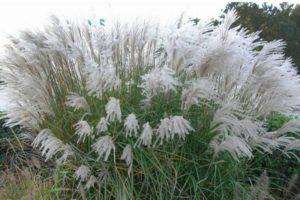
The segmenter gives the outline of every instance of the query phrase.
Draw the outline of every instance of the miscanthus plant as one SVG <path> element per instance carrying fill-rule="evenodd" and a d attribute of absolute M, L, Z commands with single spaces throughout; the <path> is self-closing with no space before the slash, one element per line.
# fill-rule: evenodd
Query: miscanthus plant
<path fill-rule="evenodd" d="M 96 20 L 79 23 L 63 20 L 53 17 L 52 24 L 41 31 L 23 32 L 17 37 L 12 37 L 1 60 L 1 79 L 4 83 L 4 92 L 11 101 L 5 111 L 6 125 L 12 127 L 17 125 L 31 131 L 34 136 L 33 147 L 39 149 L 46 160 L 56 161 L 58 174 L 61 170 L 64 178 L 57 185 L 71 189 L 73 198 L 79 195 L 83 198 L 116 199 L 232 199 L 237 185 L 249 191 L 247 198 L 251 192 L 251 180 L 255 179 L 254 174 L 247 174 L 248 161 L 255 159 L 257 154 L 267 155 L 277 150 L 291 159 L 299 159 L 296 152 L 300 149 L 299 133 L 300 129 L 300 121 L 294 118 L 276 131 L 269 132 L 266 127 L 266 120 L 271 113 L 280 113 L 288 115 L 298 113 L 300 102 L 300 80 L 290 59 L 283 56 L 284 42 L 279 40 L 268 42 L 261 40 L 258 33 L 250 33 L 240 26 L 232 27 L 238 16 L 231 10 L 220 25 L 202 24 L 195 25 L 180 19 L 170 26 L 164 27 L 149 23 L 134 23 L 130 24 L 112 23 L 103 24 Z M 250 199 L 260 198 L 250 195 Z"/>

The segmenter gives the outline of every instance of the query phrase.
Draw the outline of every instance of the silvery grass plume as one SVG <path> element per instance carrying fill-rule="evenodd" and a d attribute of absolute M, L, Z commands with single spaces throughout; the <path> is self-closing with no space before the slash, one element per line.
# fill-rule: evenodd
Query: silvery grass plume
<path fill-rule="evenodd" d="M 105 107 L 105 111 L 106 109 L 107 116 L 106 118 L 108 122 L 111 122 L 117 120 L 120 122 L 121 120 L 121 114 L 120 101 L 117 99 L 113 97 L 110 97 L 110 99 L 106 106 Z"/>
<path fill-rule="evenodd" d="M 164 67 L 160 68 L 154 68 L 153 70 L 146 74 L 141 76 L 142 82 L 140 86 L 143 90 L 143 94 L 145 95 L 147 100 L 151 100 L 151 98 L 161 92 L 166 93 L 170 91 L 176 91 L 176 86 L 180 85 L 179 84 L 178 80 L 174 77 L 175 73 L 176 72 L 172 69 L 167 67 Z"/>
<path fill-rule="evenodd" d="M 215 83 L 214 82 L 209 80 L 210 79 L 202 78 L 204 79 L 194 80 L 196 81 L 191 81 L 190 86 L 184 89 L 182 93 L 182 100 L 183 104 L 182 107 L 184 110 L 188 110 L 192 105 L 197 105 L 200 103 L 201 99 L 205 99 L 209 100 L 216 99 L 215 97 L 217 93 L 214 86 Z"/>
<path fill-rule="evenodd" d="M 77 134 L 79 138 L 78 137 L 77 143 L 82 142 L 84 142 L 86 138 L 86 137 L 90 137 L 92 138 L 94 137 L 93 132 L 93 128 L 91 128 L 87 121 L 83 120 L 81 120 L 75 124 L 74 127 L 76 131 L 75 132 L 76 136 Z"/>
<path fill-rule="evenodd" d="M 191 126 L 190 122 L 183 118 L 183 116 L 172 116 L 169 118 L 167 117 L 161 120 L 157 130 L 157 134 L 158 138 L 161 142 L 162 145 L 163 143 L 163 141 L 169 141 L 170 139 L 173 140 L 175 135 L 179 135 L 177 136 L 181 139 L 185 139 L 186 135 L 188 135 L 190 132 L 195 131 Z"/>
<path fill-rule="evenodd" d="M 88 190 L 93 187 L 94 187 L 97 182 L 97 178 L 93 175 L 91 175 L 87 182 L 85 186 L 86 189 Z"/>
<path fill-rule="evenodd" d="M 141 145 L 142 143 L 142 145 L 150 147 L 152 142 L 152 139 L 153 131 L 150 125 L 149 126 L 149 122 L 148 122 L 143 125 L 143 129 L 141 134 L 136 143 L 136 145 Z"/>
<path fill-rule="evenodd" d="M 62 153 L 62 155 L 58 160 L 57 158 L 57 163 L 59 164 L 67 160 L 68 157 L 74 155 L 74 153 L 69 145 L 64 144 L 61 140 L 54 136 L 51 130 L 49 129 L 44 129 L 39 132 L 39 133 L 34 140 L 32 144 L 34 148 L 36 148 L 40 147 L 41 153 L 46 159 L 46 161 L 50 159 L 59 153 Z"/>
<path fill-rule="evenodd" d="M 99 138 L 97 142 L 92 145 L 93 149 L 98 153 L 98 159 L 101 159 L 103 156 L 103 160 L 106 161 L 107 161 L 112 150 L 115 158 L 115 146 L 111 137 L 107 135 L 108 136 L 103 136 Z"/>
<path fill-rule="evenodd" d="M 191 126 L 190 122 L 183 118 L 183 116 L 172 116 L 171 118 L 170 116 L 169 129 L 171 134 L 172 134 L 171 138 L 173 139 L 175 134 L 177 134 L 181 139 L 185 139 L 186 135 L 188 135 L 190 132 L 195 131 Z"/>
<path fill-rule="evenodd" d="M 6 125 L 12 127 L 18 125 L 34 134 L 40 131 L 33 143 L 34 148 L 39 146 L 46 159 L 57 158 L 59 162 L 68 160 L 78 167 L 86 162 L 94 164 L 109 174 L 111 169 L 119 169 L 119 162 L 125 161 L 132 175 L 137 174 L 132 167 L 132 155 L 138 152 L 156 150 L 167 149 L 171 151 L 187 146 L 192 142 L 206 142 L 200 145 L 207 149 L 210 156 L 218 156 L 226 152 L 238 161 L 245 159 L 254 159 L 253 151 L 257 150 L 262 153 L 271 153 L 276 149 L 292 158 L 299 149 L 300 120 L 296 118 L 275 131 L 269 132 L 266 128 L 267 118 L 273 113 L 289 114 L 297 115 L 300 108 L 300 80 L 290 59 L 283 55 L 285 43 L 279 40 L 269 42 L 261 40 L 258 32 L 250 33 L 240 26 L 234 27 L 237 17 L 235 11 L 229 11 L 223 22 L 215 27 L 210 24 L 194 25 L 181 19 L 173 25 L 161 27 L 150 23 L 133 24 L 109 23 L 109 19 L 104 26 L 96 20 L 89 23 L 63 20 L 53 17 L 51 25 L 40 31 L 32 32 L 24 32 L 18 37 L 12 37 L 1 60 L 0 78 L 4 86 L 2 90 L 6 94 L 10 104 L 5 110 Z M 67 158 L 74 154 L 80 158 L 75 161 Z M 151 141 L 161 141 L 159 146 L 153 145 Z M 115 154 L 113 160 L 108 159 L 111 153 Z M 100 175 L 93 174 L 97 180 L 101 180 Z M 84 121 L 82 114 L 89 112 Z M 81 177 L 84 173 L 79 171 L 77 177 Z M 132 148 L 123 149 L 128 143 Z M 94 184 L 93 178 L 88 187 Z M 94 128 L 98 134 L 93 134 Z M 109 164 L 115 166 L 106 168 Z M 74 153 L 71 149 L 79 150 Z"/>
<path fill-rule="evenodd" d="M 124 149 L 121 156 L 121 160 L 124 160 L 125 161 L 127 166 L 128 166 L 128 175 L 130 175 L 132 169 L 133 157 L 132 148 L 130 144 L 127 144 Z"/>
<path fill-rule="evenodd" d="M 96 129 L 98 133 L 105 132 L 108 130 L 108 126 L 109 124 L 106 119 L 105 117 L 102 117 L 98 123 L 96 127 Z"/>
<path fill-rule="evenodd" d="M 79 180 L 84 181 L 88 180 L 88 178 L 91 172 L 90 168 L 84 165 L 82 165 L 76 170 L 75 174 L 77 179 L 81 179 Z"/>
<path fill-rule="evenodd" d="M 90 111 L 90 108 L 85 98 L 75 93 L 72 93 L 67 96 L 67 100 L 66 105 L 72 107 L 74 107 L 75 110 L 82 109 L 88 112 Z"/>
<path fill-rule="evenodd" d="M 125 132 L 126 136 L 127 137 L 131 137 L 133 135 L 136 137 L 138 133 L 139 125 L 135 115 L 132 113 L 128 115 L 125 120 L 124 125 L 126 133 Z"/>
<path fill-rule="evenodd" d="M 168 141 L 170 140 L 172 135 L 170 133 L 170 119 L 167 117 L 163 119 L 160 122 L 160 124 L 157 130 L 157 134 L 159 139 L 160 139 L 162 145 L 164 140 Z"/>

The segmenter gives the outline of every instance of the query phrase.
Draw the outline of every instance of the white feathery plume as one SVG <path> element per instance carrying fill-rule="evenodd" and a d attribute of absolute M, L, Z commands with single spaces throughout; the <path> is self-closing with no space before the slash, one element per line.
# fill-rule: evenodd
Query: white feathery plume
<path fill-rule="evenodd" d="M 35 138 L 32 144 L 33 147 L 36 148 L 44 141 L 47 140 L 48 137 L 53 135 L 52 131 L 49 129 L 45 129 L 41 130 Z"/>
<path fill-rule="evenodd" d="M 103 160 L 106 161 L 107 161 L 109 156 L 112 150 L 114 154 L 115 157 L 115 146 L 111 137 L 111 136 L 106 135 L 108 136 L 103 136 L 99 138 L 97 142 L 92 145 L 93 149 L 98 153 L 98 160 L 102 158 L 103 156 Z"/>
<path fill-rule="evenodd" d="M 298 119 L 295 119 L 291 120 L 283 125 L 282 127 L 275 131 L 277 132 L 275 134 L 274 137 L 279 137 L 285 134 L 286 133 L 295 133 L 300 134 L 300 120 Z"/>
<path fill-rule="evenodd" d="M 107 115 L 106 119 L 107 119 L 108 122 L 111 122 L 117 120 L 120 122 L 121 122 L 121 115 L 120 100 L 113 97 L 110 97 L 109 101 L 106 105 L 105 108 Z"/>
<path fill-rule="evenodd" d="M 97 133 L 106 132 L 108 130 L 108 126 L 109 124 L 106 119 L 105 117 L 102 117 L 98 123 L 96 127 Z"/>
<path fill-rule="evenodd" d="M 96 185 L 94 184 L 97 183 L 97 178 L 93 175 L 91 175 L 88 180 L 85 186 L 86 189 L 88 190 Z"/>
<path fill-rule="evenodd" d="M 233 128 L 232 131 L 233 129 L 232 133 L 238 136 L 242 137 L 247 141 L 253 140 L 254 139 L 266 133 L 266 130 L 264 126 L 264 123 L 260 121 L 256 121 L 250 118 L 246 118 L 239 120 L 239 124 L 234 124 L 240 128 Z M 239 130 L 240 132 L 235 131 L 235 130 Z"/>
<path fill-rule="evenodd" d="M 41 130 L 34 140 L 32 144 L 34 148 L 40 147 L 39 149 L 42 151 L 42 155 L 46 157 L 46 161 L 47 161 L 53 157 L 55 155 L 60 152 L 64 152 L 67 148 L 65 144 L 59 139 L 53 135 L 52 131 L 49 129 L 45 129 Z"/>
<path fill-rule="evenodd" d="M 299 77 L 290 59 L 286 59 L 283 53 L 284 42 L 280 41 L 272 41 L 264 44 L 262 49 L 254 59 L 252 66 L 251 73 L 249 77 L 243 86 L 242 94 L 243 98 L 248 100 L 249 106 L 247 109 L 254 108 L 254 111 L 260 116 L 265 117 L 272 112 L 291 113 L 295 111 L 299 106 L 297 102 L 299 102 L 299 96 L 294 93 L 299 89 Z"/>
<path fill-rule="evenodd" d="M 145 95 L 147 99 L 150 99 L 154 96 L 161 92 L 166 93 L 170 91 L 176 91 L 176 87 L 180 85 L 179 81 L 175 78 L 174 79 L 175 73 L 172 69 L 165 67 L 162 68 L 155 68 L 147 74 L 141 76 L 142 82 L 140 86 L 143 90 L 143 94 Z"/>
<path fill-rule="evenodd" d="M 58 137 L 52 136 L 50 136 L 46 139 L 48 140 L 44 140 L 41 145 L 42 155 L 45 156 L 46 156 L 46 161 L 47 161 L 53 157 L 53 156 L 59 152 L 64 151 L 65 147 L 65 146 L 62 141 L 57 138 Z"/>
<path fill-rule="evenodd" d="M 165 93 L 169 91 L 176 91 L 176 87 L 179 86 L 180 86 L 180 82 L 178 80 L 175 76 L 175 72 L 172 69 L 165 66 L 160 70 L 160 72 L 159 80 L 162 84 L 161 87 Z"/>
<path fill-rule="evenodd" d="M 17 52 L 12 53 L 12 49 L 7 51 L 11 53 L 7 58 L 12 60 L 8 62 L 8 60 L 3 63 L 3 60 L 1 60 L 1 68 L 0 79 L 6 84 L 1 84 L 0 90 L 2 98 L 6 105 L 1 108 L 4 115 L 0 119 L 6 119 L 5 125 L 11 127 L 18 126 L 18 125 L 34 130 L 40 130 L 40 125 L 46 114 L 49 115 L 53 115 L 54 114 L 51 106 L 50 105 L 51 99 L 49 94 L 46 90 L 46 81 L 43 79 L 44 75 L 37 77 L 29 73 L 24 66 L 25 65 L 29 66 L 21 59 L 12 58 L 11 56 L 18 56 Z M 33 70 L 41 71 L 41 69 L 36 69 L 30 68 Z"/>
<path fill-rule="evenodd" d="M 39 124 L 40 124 L 42 119 L 44 118 L 37 113 L 37 107 L 33 106 L 29 107 L 31 105 L 28 105 L 24 103 L 25 104 L 14 105 L 14 107 L 10 108 L 9 107 L 11 106 L 6 106 L 6 111 L 5 111 L 3 116 L 0 117 L 0 119 L 6 119 L 5 123 L 4 125 L 13 128 L 11 127 L 18 126 L 22 126 L 27 127 L 34 130 L 39 130 L 40 128 Z"/>
<path fill-rule="evenodd" d="M 133 157 L 132 148 L 130 144 L 127 144 L 123 151 L 121 156 L 121 160 L 124 160 L 125 161 L 127 166 L 128 166 L 128 175 L 130 175 L 132 169 Z"/>
<path fill-rule="evenodd" d="M 263 151 L 271 154 L 273 151 L 274 150 L 281 150 L 293 142 L 296 139 L 293 137 L 283 136 L 276 138 L 273 137 L 273 132 L 269 133 L 267 133 L 260 136 L 255 137 L 257 138 L 252 138 L 249 143 L 251 146 Z"/>
<path fill-rule="evenodd" d="M 57 158 L 56 162 L 58 165 L 64 163 L 70 156 L 74 156 L 74 152 L 71 147 L 70 145 L 66 144 L 64 147 L 63 155 L 58 159 Z"/>
<path fill-rule="evenodd" d="M 182 104 L 183 110 L 188 110 L 192 105 L 196 105 L 199 104 L 200 100 L 201 99 L 205 99 L 210 100 L 214 98 L 215 98 L 216 94 L 214 83 L 208 79 L 200 79 L 193 81 L 188 88 L 183 90 L 182 93 Z"/>
<path fill-rule="evenodd" d="M 184 68 L 190 64 L 189 62 L 189 58 L 194 55 L 197 46 L 192 44 L 197 43 L 196 38 L 190 37 L 191 35 L 195 36 L 192 30 L 189 28 L 193 27 L 182 23 L 182 17 L 175 23 L 177 24 L 172 25 L 168 31 L 167 29 L 167 36 L 164 42 L 165 42 L 164 47 L 165 53 L 168 55 L 167 60 L 168 65 L 177 73 L 181 72 Z"/>
<path fill-rule="evenodd" d="M 245 157 L 248 157 L 249 159 L 253 157 L 252 150 L 250 146 L 242 139 L 240 137 L 234 136 L 227 136 L 227 137 L 219 142 L 218 139 L 218 137 L 214 138 L 210 143 L 210 147 L 214 149 L 215 154 L 225 151 L 229 152 L 232 157 L 236 160 L 237 160 L 238 162 L 239 158 Z"/>
<path fill-rule="evenodd" d="M 237 117 L 242 114 L 240 114 L 240 110 L 236 102 L 232 101 L 233 102 L 224 103 L 221 108 L 217 109 L 215 113 L 212 121 L 210 127 L 211 125 L 212 132 L 217 131 L 220 133 L 225 134 L 233 133 L 234 134 L 243 132 L 240 128 L 240 121 Z"/>
<path fill-rule="evenodd" d="M 126 135 L 126 137 L 131 137 L 133 133 L 136 138 L 137 135 L 139 127 L 138 120 L 137 120 L 135 115 L 132 113 L 130 114 L 129 114 L 125 120 L 124 124 Z"/>
<path fill-rule="evenodd" d="M 245 157 L 252 158 L 252 147 L 257 147 L 262 150 L 270 152 L 274 148 L 278 146 L 278 143 L 265 137 L 261 137 L 266 133 L 266 131 L 262 122 L 252 120 L 251 118 L 248 118 L 243 115 L 241 110 L 236 102 L 232 101 L 224 104 L 216 111 L 212 121 L 211 126 L 212 132 L 216 131 L 218 134 L 215 139 L 210 142 L 210 146 L 214 149 L 216 154 L 219 151 L 227 151 L 231 154 L 233 158 L 237 160 L 241 157 Z M 224 137 L 226 138 L 218 142 L 216 141 Z"/>
<path fill-rule="evenodd" d="M 185 139 L 186 135 L 188 135 L 190 131 L 195 131 L 192 127 L 190 123 L 190 122 L 183 118 L 183 116 L 174 116 L 170 117 L 169 125 L 169 129 L 171 134 L 172 140 L 175 134 L 177 134 L 181 139 Z"/>
<path fill-rule="evenodd" d="M 103 94 L 103 92 L 110 91 L 115 90 L 113 89 L 118 89 L 120 85 L 120 80 L 116 74 L 115 68 L 109 64 L 107 64 L 103 66 L 99 66 L 95 61 L 91 60 L 90 60 L 86 63 L 85 67 L 86 66 L 85 70 L 87 77 L 87 83 L 88 94 L 91 95 L 95 94 L 94 95 L 101 99 Z"/>
<path fill-rule="evenodd" d="M 295 157 L 298 161 L 300 161 L 300 157 L 295 153 L 292 151 L 296 151 L 298 150 L 299 152 L 300 146 L 300 139 L 293 138 L 290 142 L 290 143 L 285 146 L 284 150 L 285 154 L 289 156 L 291 155 Z"/>
<path fill-rule="evenodd" d="M 75 130 L 75 134 L 79 136 L 78 141 L 77 139 L 77 143 L 82 142 L 84 142 L 86 138 L 87 137 L 91 137 L 91 138 L 95 137 L 93 135 L 93 130 L 90 126 L 87 121 L 83 120 L 81 120 L 74 125 L 76 132 Z"/>
<path fill-rule="evenodd" d="M 169 118 L 167 117 L 161 120 L 160 124 L 157 130 L 157 134 L 161 144 L 162 144 L 164 140 L 167 141 L 171 140 L 169 139 L 174 139 L 174 136 L 177 134 L 181 139 L 185 139 L 186 135 L 188 135 L 190 131 L 194 131 L 194 130 L 191 126 L 189 121 L 185 120 L 182 116 L 172 116 Z"/>
<path fill-rule="evenodd" d="M 84 165 L 82 165 L 76 170 L 75 175 L 77 179 L 80 179 L 80 181 L 86 181 L 88 178 L 91 172 L 90 168 Z"/>
<path fill-rule="evenodd" d="M 167 117 L 165 118 L 161 120 L 160 119 L 160 124 L 157 130 L 157 134 L 159 139 L 160 139 L 161 143 L 162 144 L 164 140 L 169 141 L 171 137 L 170 128 L 170 119 Z"/>
<path fill-rule="evenodd" d="M 95 49 L 95 52 L 104 54 L 100 56 L 105 56 L 110 57 L 113 52 L 112 51 L 113 43 L 110 41 L 114 39 L 112 35 L 105 31 L 108 29 L 110 29 L 108 24 L 105 24 L 105 26 L 99 23 L 99 19 L 95 17 L 91 18 L 93 19 L 90 19 L 89 33 L 91 34 L 91 41 L 93 49 Z"/>
<path fill-rule="evenodd" d="M 84 97 L 79 95 L 75 93 L 70 93 L 67 97 L 66 105 L 72 107 L 76 110 L 82 109 L 86 111 L 90 111 L 90 109 L 89 105 Z"/>
<path fill-rule="evenodd" d="M 268 137 L 261 136 L 263 137 L 258 137 L 253 139 L 249 144 L 253 147 L 255 147 L 258 151 L 263 150 L 261 151 L 269 153 L 271 154 L 274 148 L 275 149 L 279 147 L 277 141 Z"/>
<path fill-rule="evenodd" d="M 300 147 L 300 140 L 298 139 L 294 139 L 291 143 L 286 146 L 285 151 L 296 150 L 298 150 Z"/>
<path fill-rule="evenodd" d="M 143 130 L 141 134 L 136 143 L 137 146 L 138 144 L 138 146 L 142 144 L 142 145 L 150 147 L 152 140 L 153 131 L 150 125 L 149 126 L 149 122 L 148 122 L 143 125 Z"/>

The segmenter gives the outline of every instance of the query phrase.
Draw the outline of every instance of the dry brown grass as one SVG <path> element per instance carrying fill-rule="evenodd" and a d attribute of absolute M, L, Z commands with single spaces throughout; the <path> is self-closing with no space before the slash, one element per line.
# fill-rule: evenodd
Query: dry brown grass
<path fill-rule="evenodd" d="M 47 179 L 47 180 L 43 179 L 42 177 L 35 174 L 28 168 L 24 168 L 15 172 L 5 171 L 1 172 L 0 179 L 0 200 L 29 200 L 52 199 L 49 194 L 49 190 L 52 185 L 52 181 Z"/>

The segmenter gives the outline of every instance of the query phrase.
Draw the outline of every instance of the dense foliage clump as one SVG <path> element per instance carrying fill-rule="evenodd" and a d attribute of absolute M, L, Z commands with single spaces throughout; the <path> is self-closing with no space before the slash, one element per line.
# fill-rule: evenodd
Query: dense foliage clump
<path fill-rule="evenodd" d="M 95 199 L 257 199 L 273 198 L 268 190 L 269 184 L 267 173 L 261 170 L 256 174 L 251 166 L 262 155 L 268 155 L 277 152 L 292 160 L 298 160 L 300 121 L 293 117 L 274 129 L 268 129 L 269 117 L 275 113 L 289 116 L 298 112 L 300 80 L 290 59 L 285 58 L 283 53 L 285 44 L 282 40 L 268 42 L 260 40 L 258 32 L 250 33 L 244 28 L 232 26 L 237 19 L 235 11 L 230 11 L 220 25 L 203 24 L 193 25 L 180 19 L 173 25 L 164 28 L 148 23 L 125 25 L 117 23 L 104 25 L 96 20 L 86 24 L 60 20 L 54 17 L 51 26 L 40 32 L 24 32 L 18 37 L 12 37 L 2 61 L 1 78 L 4 82 L 4 91 L 8 96 L 11 103 L 5 110 L 6 125 L 11 127 L 20 126 L 36 136 L 31 145 L 40 151 L 47 161 L 56 161 L 57 185 L 65 188 L 60 198 L 68 196 Z"/>

